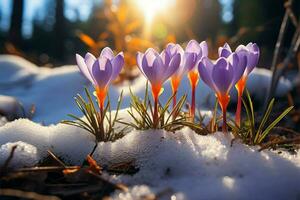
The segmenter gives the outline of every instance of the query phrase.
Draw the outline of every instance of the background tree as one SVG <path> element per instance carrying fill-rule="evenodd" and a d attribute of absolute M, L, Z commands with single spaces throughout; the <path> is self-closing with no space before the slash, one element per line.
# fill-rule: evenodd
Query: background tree
<path fill-rule="evenodd" d="M 55 40 L 56 58 L 62 61 L 63 61 L 65 55 L 64 54 L 66 34 L 65 20 L 64 11 L 64 0 L 56 0 L 55 15 L 55 21 L 54 28 Z"/>
<path fill-rule="evenodd" d="M 9 41 L 15 45 L 16 46 L 22 46 L 22 28 L 23 20 L 24 4 L 24 0 L 13 0 L 12 12 L 11 16 L 9 32 Z"/>

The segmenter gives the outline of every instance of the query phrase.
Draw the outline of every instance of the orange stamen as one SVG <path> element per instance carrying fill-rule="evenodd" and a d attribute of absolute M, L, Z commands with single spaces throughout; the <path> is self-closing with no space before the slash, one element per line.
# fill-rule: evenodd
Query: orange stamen
<path fill-rule="evenodd" d="M 244 90 L 246 85 L 247 79 L 249 77 L 245 76 L 241 76 L 243 77 L 237 82 L 235 86 L 238 92 L 238 95 L 241 96 L 242 96 Z"/>
<path fill-rule="evenodd" d="M 176 94 L 178 90 L 178 89 L 181 79 L 179 76 L 173 76 L 171 79 L 171 84 L 173 95 L 173 109 L 176 105 L 177 101 Z"/>
<path fill-rule="evenodd" d="M 235 86 L 237 90 L 238 94 L 238 100 L 237 104 L 236 115 L 235 117 L 236 123 L 239 127 L 240 126 L 241 120 L 241 104 L 242 106 L 241 98 L 246 85 L 247 79 L 249 77 L 245 76 L 241 76 L 243 77 L 237 82 Z"/>
<path fill-rule="evenodd" d="M 188 73 L 188 76 L 192 90 L 192 97 L 191 108 L 190 112 L 191 120 L 194 121 L 195 111 L 195 95 L 196 95 L 195 93 L 196 87 L 199 81 L 199 73 L 195 70 L 193 70 Z"/>
<path fill-rule="evenodd" d="M 158 114 L 158 98 L 161 93 L 162 86 L 160 85 L 162 84 L 156 84 L 154 85 L 155 84 L 151 85 L 152 89 L 152 93 L 154 101 L 154 107 L 153 118 L 153 122 L 154 128 L 157 128 L 158 124 L 158 119 L 159 121 Z"/>
<path fill-rule="evenodd" d="M 223 133 L 227 133 L 227 122 L 226 117 L 227 107 L 229 103 L 230 99 L 230 97 L 227 93 L 225 94 L 217 93 L 217 97 L 219 102 L 219 104 L 222 110 L 223 116 L 223 124 L 222 129 Z"/>
<path fill-rule="evenodd" d="M 161 93 L 162 86 L 160 85 L 162 84 L 156 84 L 154 85 L 155 84 L 151 85 L 152 89 L 152 94 L 154 99 L 157 98 L 158 98 L 158 97 Z"/>
<path fill-rule="evenodd" d="M 102 113 L 104 109 L 104 105 L 105 99 L 107 95 L 107 87 L 104 88 L 96 87 L 96 94 L 100 109 L 100 110 Z"/>
<path fill-rule="evenodd" d="M 177 76 L 173 76 L 171 79 L 171 85 L 173 93 L 177 92 L 181 79 L 181 78 Z"/>
<path fill-rule="evenodd" d="M 199 79 L 199 73 L 195 70 L 193 70 L 189 72 L 188 75 L 189 80 L 192 87 L 196 87 L 198 83 Z"/>

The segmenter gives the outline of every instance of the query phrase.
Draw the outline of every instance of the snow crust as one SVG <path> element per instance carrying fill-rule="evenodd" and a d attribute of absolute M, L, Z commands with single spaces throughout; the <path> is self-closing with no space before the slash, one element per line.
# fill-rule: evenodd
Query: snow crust
<path fill-rule="evenodd" d="M 249 147 L 237 141 L 230 147 L 231 136 L 218 133 L 206 136 L 197 135 L 187 127 L 175 133 L 171 133 L 160 130 L 139 131 L 133 130 L 122 138 L 114 142 L 99 143 L 94 156 L 97 161 L 103 165 L 123 162 L 134 161 L 135 165 L 139 170 L 134 176 L 122 175 L 109 177 L 114 181 L 122 182 L 129 186 L 129 192 L 121 193 L 116 192 L 113 199 L 142 199 L 143 195 L 159 194 L 166 190 L 168 191 L 162 199 L 168 199 L 172 196 L 179 199 L 254 199 L 297 199 L 300 194 L 300 154 L 292 155 L 284 152 L 280 154 L 274 151 L 268 151 L 258 152 L 258 147 Z M 0 147 L 1 163 L 9 154 L 9 149 L 14 144 L 18 144 L 23 150 L 17 153 L 16 162 L 12 166 L 33 165 L 40 159 L 46 156 L 45 151 L 49 149 L 69 163 L 76 164 L 81 164 L 86 155 L 91 151 L 94 145 L 94 138 L 85 131 L 71 126 L 61 124 L 45 127 L 25 119 L 20 119 L 0 127 Z"/>
<path fill-rule="evenodd" d="M 300 192 L 299 186 L 300 180 L 300 158 L 298 153 L 296 156 L 291 156 L 285 153 L 279 156 L 276 152 L 264 151 L 259 153 L 256 147 L 249 147 L 237 142 L 230 147 L 230 139 L 221 133 L 208 136 L 200 136 L 195 134 L 187 128 L 174 134 L 162 131 L 136 132 L 132 132 L 123 139 L 107 147 L 107 144 L 101 145 L 100 152 L 105 155 L 109 156 L 101 162 L 126 159 L 136 159 L 136 162 L 140 168 L 139 172 L 133 176 L 121 176 L 117 178 L 132 186 L 131 190 L 127 193 L 116 193 L 115 199 L 138 199 L 147 194 L 156 194 L 168 189 L 172 191 L 169 195 L 181 199 L 298 199 Z M 171 198 L 165 195 L 166 200 Z"/>
<path fill-rule="evenodd" d="M 11 161 L 10 162 L 8 167 L 32 166 L 36 164 L 40 161 L 40 157 L 39 155 L 36 147 L 27 143 L 20 141 L 11 143 L 9 142 L 0 146 L 0 163 L 4 163 L 10 155 L 11 152 L 13 147 L 16 146 L 16 150 L 15 150 Z"/>

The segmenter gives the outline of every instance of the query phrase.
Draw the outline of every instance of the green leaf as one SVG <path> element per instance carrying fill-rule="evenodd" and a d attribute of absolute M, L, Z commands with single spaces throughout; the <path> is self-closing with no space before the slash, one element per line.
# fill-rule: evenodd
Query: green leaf
<path fill-rule="evenodd" d="M 261 143 L 263 140 L 276 125 L 291 111 L 294 107 L 295 106 L 291 106 L 289 107 L 278 117 L 267 127 L 261 135 L 258 140 L 258 143 Z"/>
<path fill-rule="evenodd" d="M 261 134 L 266 122 L 267 122 L 268 119 L 272 111 L 275 99 L 273 98 L 270 102 L 266 111 L 262 119 L 259 127 L 256 134 L 254 141 L 254 143 L 257 143 L 257 141 L 260 135 Z"/>

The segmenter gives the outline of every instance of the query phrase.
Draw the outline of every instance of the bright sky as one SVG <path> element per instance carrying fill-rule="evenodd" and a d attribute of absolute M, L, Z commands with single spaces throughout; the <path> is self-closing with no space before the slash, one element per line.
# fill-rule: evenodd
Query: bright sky
<path fill-rule="evenodd" d="M 32 23 L 34 18 L 43 19 L 43 18 L 47 12 L 45 12 L 45 8 L 46 2 L 51 2 L 54 0 L 23 0 L 25 1 L 23 29 L 22 29 L 24 36 L 30 37 L 32 32 Z M 79 19 L 83 21 L 89 18 L 92 8 L 93 2 L 101 4 L 102 0 L 65 0 L 65 10 L 64 15 L 70 20 L 76 20 L 76 18 L 79 14 Z M 12 3 L 12 0 L 0 0 L 0 29 L 5 31 L 9 29 Z M 233 18 L 233 10 L 232 5 L 235 0 L 218 0 L 222 6 L 222 20 L 226 23 L 230 22 Z"/>
<path fill-rule="evenodd" d="M 32 23 L 34 18 L 43 18 L 46 13 L 45 10 L 45 4 L 48 0 L 25 0 L 24 16 L 23 29 L 23 34 L 26 36 L 30 36 L 32 32 Z M 92 8 L 93 0 L 65 0 L 65 16 L 70 20 L 76 20 L 77 14 L 79 14 L 79 19 L 83 21 L 88 18 Z M 0 24 L 0 29 L 4 30 L 8 30 L 10 23 L 10 19 L 12 3 L 12 0 L 0 0 L 0 11 L 1 15 Z M 100 4 L 101 0 L 98 0 Z"/>

